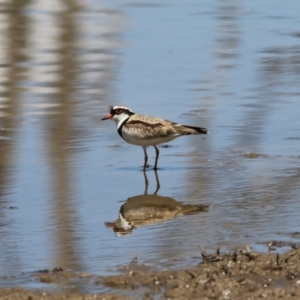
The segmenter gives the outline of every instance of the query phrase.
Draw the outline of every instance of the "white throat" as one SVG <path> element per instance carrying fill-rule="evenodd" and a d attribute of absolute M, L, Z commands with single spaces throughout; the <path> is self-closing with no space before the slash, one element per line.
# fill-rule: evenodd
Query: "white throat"
<path fill-rule="evenodd" d="M 117 129 L 119 129 L 123 122 L 129 118 L 129 115 L 124 113 L 117 115 L 113 115 L 115 116 L 111 119 L 116 123 Z"/>

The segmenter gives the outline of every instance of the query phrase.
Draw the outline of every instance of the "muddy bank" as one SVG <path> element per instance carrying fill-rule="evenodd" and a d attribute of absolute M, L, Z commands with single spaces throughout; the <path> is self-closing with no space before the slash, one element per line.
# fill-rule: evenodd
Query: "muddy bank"
<path fill-rule="evenodd" d="M 269 245 L 270 252 L 266 253 L 251 252 L 249 248 L 240 249 L 229 254 L 222 254 L 218 251 L 214 254 L 208 254 L 201 248 L 202 261 L 199 265 L 181 270 L 159 271 L 152 270 L 147 266 L 133 262 L 121 268 L 119 275 L 109 276 L 97 276 L 67 271 L 58 268 L 51 271 L 46 270 L 33 273 L 34 279 L 43 283 L 64 285 L 68 282 L 77 282 L 89 280 L 96 286 L 103 286 L 110 290 L 110 293 L 86 294 L 71 292 L 64 293 L 60 292 L 57 293 L 39 290 L 29 290 L 19 287 L 8 289 L 0 289 L 0 299 L 107 299 L 196 299 L 257 299 L 261 298 L 272 299 L 300 299 L 300 273 L 299 269 L 300 251 L 296 246 L 285 254 L 278 254 L 273 246 Z"/>

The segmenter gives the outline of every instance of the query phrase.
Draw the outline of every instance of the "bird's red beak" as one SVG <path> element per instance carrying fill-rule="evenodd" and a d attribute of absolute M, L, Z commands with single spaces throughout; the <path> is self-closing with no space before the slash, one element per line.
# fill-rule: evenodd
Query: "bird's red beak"
<path fill-rule="evenodd" d="M 108 113 L 110 114 L 108 114 L 103 118 L 100 120 L 105 120 L 112 119 L 113 118 L 112 114 Z"/>

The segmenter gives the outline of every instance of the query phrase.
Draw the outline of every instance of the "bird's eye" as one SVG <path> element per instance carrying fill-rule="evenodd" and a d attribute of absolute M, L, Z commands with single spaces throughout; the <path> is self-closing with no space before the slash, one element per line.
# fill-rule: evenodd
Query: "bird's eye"
<path fill-rule="evenodd" d="M 123 109 L 119 108 L 118 107 L 115 111 L 117 115 L 118 114 L 122 113 Z"/>

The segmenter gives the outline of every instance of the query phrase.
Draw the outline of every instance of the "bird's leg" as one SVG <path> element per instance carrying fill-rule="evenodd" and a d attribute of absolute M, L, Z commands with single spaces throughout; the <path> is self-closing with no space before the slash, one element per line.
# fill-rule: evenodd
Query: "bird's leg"
<path fill-rule="evenodd" d="M 147 195 L 148 193 L 148 188 L 149 184 L 148 179 L 146 173 L 146 172 L 144 169 L 143 171 L 145 182 L 145 188 L 144 195 Z"/>
<path fill-rule="evenodd" d="M 144 164 L 143 171 L 145 171 L 147 167 L 148 156 L 147 155 L 146 147 L 143 147 L 144 155 Z"/>
<path fill-rule="evenodd" d="M 157 172 L 155 169 L 154 173 L 155 171 L 156 185 L 157 183 L 156 189 L 154 193 L 154 195 L 156 195 L 160 188 L 160 184 Z"/>
<path fill-rule="evenodd" d="M 156 157 L 155 161 L 154 170 L 157 170 L 157 165 L 159 153 L 159 149 L 154 145 L 154 147 L 156 151 Z"/>

